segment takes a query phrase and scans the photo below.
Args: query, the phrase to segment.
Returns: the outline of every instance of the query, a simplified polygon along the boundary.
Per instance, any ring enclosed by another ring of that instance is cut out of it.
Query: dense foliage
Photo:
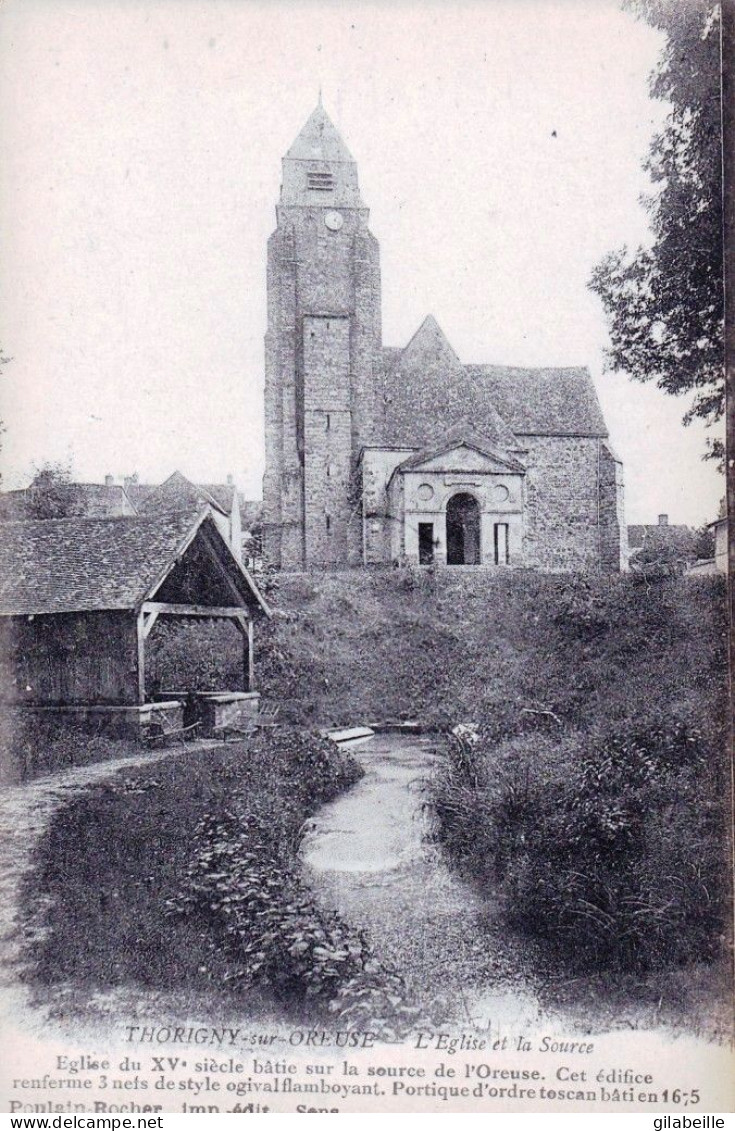
[[[516,733],[534,717],[530,712],[547,708],[569,723],[588,725],[595,717],[612,712],[627,720],[659,694],[668,702],[700,700],[702,712],[721,711],[726,677],[725,656],[726,632],[723,585],[717,578],[657,580],[646,575],[597,577],[540,575],[529,571],[490,575],[479,572],[404,570],[282,577],[279,604],[281,614],[259,634],[257,665],[261,690],[281,705],[281,715],[298,722],[342,725],[415,718],[440,728],[461,721],[491,720],[501,737]]]
[[[236,626],[227,621],[204,620],[191,621],[159,618],[149,638],[147,652],[147,668],[150,688],[158,693],[172,692],[240,690],[244,687],[245,668],[243,636]]]
[[[647,202],[653,239],[650,246],[613,251],[596,267],[589,285],[601,298],[609,318],[611,343],[608,354],[610,368],[623,370],[639,381],[653,381],[669,394],[695,393],[686,421],[696,416],[710,423],[722,417],[724,404],[723,333],[723,213],[722,209],[720,31],[719,4],[714,0],[630,0],[628,7],[665,33],[666,41],[661,60],[651,79],[651,96],[669,104],[665,127],[654,137],[645,166],[655,187]]]
[[[452,739],[433,788],[437,835],[456,865],[501,893],[508,921],[552,943],[562,960],[579,969],[650,970],[722,955],[730,901],[726,851],[729,805],[726,717],[724,595],[721,585],[667,581],[643,584],[632,578],[616,593],[603,594],[592,587],[570,587],[556,617],[568,640],[568,659],[575,657],[579,645],[596,651],[598,677],[593,683],[568,663],[566,689],[552,677],[545,694],[552,706],[527,712],[514,719],[485,716],[475,741]]]
[[[88,764],[108,761],[131,756],[139,751],[134,741],[113,738],[103,734],[92,735],[64,720],[34,716],[24,718],[20,712],[3,712],[0,716],[0,784],[27,781],[57,771]]]
[[[59,462],[47,462],[36,469],[27,493],[25,506],[28,518],[40,520],[61,519],[85,515],[86,505],[84,494],[80,487],[72,481],[71,465]]]

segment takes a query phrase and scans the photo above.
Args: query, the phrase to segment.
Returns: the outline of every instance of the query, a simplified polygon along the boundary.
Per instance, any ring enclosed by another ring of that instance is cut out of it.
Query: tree
[[[25,511],[29,518],[45,520],[82,516],[85,512],[86,506],[84,494],[80,487],[71,480],[71,467],[67,464],[47,462],[40,467],[36,468],[33,479],[27,491],[25,503]]]
[[[707,524],[697,529],[695,533],[694,552],[696,560],[715,558],[715,537],[714,530],[711,525]]]
[[[607,352],[607,368],[627,371],[636,381],[654,381],[662,390],[675,395],[694,394],[684,422],[697,418],[709,425],[722,418],[724,407],[724,317],[721,93],[719,4],[714,0],[626,0],[626,6],[666,33],[667,41],[660,62],[651,77],[651,97],[669,102],[670,108],[663,130],[654,137],[645,166],[656,188],[645,200],[654,242],[631,253],[626,247],[608,254],[594,270],[589,285],[601,298],[610,323],[610,346]],[[722,458],[722,445],[717,441],[709,443],[710,454]]]

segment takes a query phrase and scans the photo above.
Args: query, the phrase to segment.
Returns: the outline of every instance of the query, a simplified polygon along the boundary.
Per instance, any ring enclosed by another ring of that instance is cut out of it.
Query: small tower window
[[[309,171],[307,174],[307,187],[309,190],[323,192],[332,192],[334,188],[334,177],[332,173],[324,172]]]
[[[327,533],[331,533],[331,517],[328,515],[326,515],[326,529]]]

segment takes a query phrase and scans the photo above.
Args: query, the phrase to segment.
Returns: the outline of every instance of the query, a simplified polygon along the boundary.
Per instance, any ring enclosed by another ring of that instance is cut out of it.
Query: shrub
[[[103,733],[93,734],[75,725],[67,719],[52,716],[44,717],[37,714],[25,716],[20,710],[3,714],[0,732],[0,782],[6,784],[28,781],[43,775],[77,766],[128,757],[138,752],[138,747],[133,740],[111,738]]]
[[[456,753],[449,752],[434,786],[434,804],[439,836],[454,860],[483,883],[499,884],[508,921],[552,943],[566,962],[580,968],[652,969],[717,955],[726,924],[729,893],[725,858],[726,814],[724,768],[720,750],[712,748],[698,729],[679,719],[670,724],[656,708],[650,718],[628,733],[605,736],[567,732],[557,739],[541,735],[517,737],[495,748],[474,748],[473,757],[480,764],[469,777],[458,768]]]
[[[150,685],[162,691],[208,691],[237,690],[243,688],[244,672],[243,636],[237,627],[228,621],[179,621],[161,617],[150,635],[148,647],[148,668]]]

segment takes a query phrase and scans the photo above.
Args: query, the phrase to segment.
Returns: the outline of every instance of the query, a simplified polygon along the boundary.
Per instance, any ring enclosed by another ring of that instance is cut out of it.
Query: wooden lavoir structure
[[[232,689],[243,710],[243,699],[256,698],[254,670],[254,622],[271,612],[253,579],[236,559],[206,507],[197,512],[105,519],[80,518],[3,523],[0,550],[0,655],[3,669],[0,696],[5,705],[38,711],[64,713],[120,733],[132,733],[150,720],[153,698],[147,679],[146,656],[148,638],[159,618],[227,620],[235,624],[243,638],[243,688]],[[155,704],[178,719],[184,708],[179,700]]]

